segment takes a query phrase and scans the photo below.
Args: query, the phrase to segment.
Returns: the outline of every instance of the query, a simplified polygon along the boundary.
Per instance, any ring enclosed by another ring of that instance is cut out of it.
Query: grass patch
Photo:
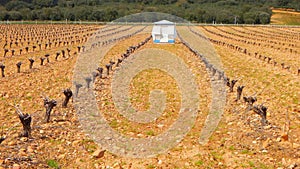
[[[83,139],[85,140],[81,140],[83,141],[81,142],[84,147],[86,150],[87,151],[90,153],[92,153],[97,149],[97,145],[95,144],[93,140],[89,139]]]
[[[107,101],[103,104],[106,106],[112,105],[114,103]]]
[[[241,153],[244,154],[248,154],[249,152],[249,150],[245,149],[246,150],[242,150]]]
[[[166,113],[166,117],[172,117],[173,114],[175,114],[171,111],[169,111]]]
[[[293,103],[295,104],[299,104],[299,102],[298,98],[293,98]]]
[[[248,163],[250,167],[255,167],[255,165],[253,161],[249,161]]]
[[[222,160],[223,158],[221,154],[215,151],[214,150],[211,154],[215,160]]]
[[[60,168],[58,162],[52,159],[48,159],[50,160],[47,160],[47,165],[50,167],[55,169],[59,169]]]
[[[151,164],[150,163],[147,167],[148,169],[152,169],[157,167],[156,166]]]
[[[33,97],[31,96],[26,96],[26,100],[28,100],[32,101]]]
[[[97,147],[98,146],[94,145],[89,144],[86,146],[86,150],[90,153],[92,153],[96,151]]]
[[[95,142],[91,139],[84,139],[83,138],[82,143],[90,143],[91,141],[91,143]]]
[[[154,131],[150,130],[148,132],[147,130],[145,134],[149,136],[154,136],[154,134],[155,136]]]
[[[247,149],[243,149],[245,150],[241,150],[241,154],[245,154],[252,155],[253,153],[253,152]]]
[[[198,166],[202,166],[204,162],[201,160],[199,160],[195,162],[195,165]]]
[[[259,168],[262,169],[270,169],[274,167],[272,167],[262,163],[259,163]]]
[[[56,145],[62,144],[62,141],[61,140],[51,139],[50,138],[49,142]]]
[[[116,128],[118,124],[118,123],[116,119],[115,119],[111,121],[110,124],[111,127]]]
[[[229,148],[229,150],[234,151],[235,149],[235,147],[231,145]]]

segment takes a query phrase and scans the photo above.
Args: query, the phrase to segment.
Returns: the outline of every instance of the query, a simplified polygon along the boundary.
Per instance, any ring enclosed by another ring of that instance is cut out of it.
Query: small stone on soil
[[[99,158],[103,157],[106,150],[100,149],[98,149],[91,155],[95,158]]]

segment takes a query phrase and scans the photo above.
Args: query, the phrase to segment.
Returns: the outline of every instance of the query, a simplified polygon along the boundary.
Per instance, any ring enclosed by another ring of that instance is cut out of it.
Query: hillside
[[[271,24],[275,24],[290,25],[300,25],[300,12],[284,10],[280,9],[273,9],[272,12],[273,14],[271,18]]]
[[[56,21],[63,20],[79,21],[77,20],[102,21],[106,22],[114,20],[121,17],[135,13],[146,12],[161,12],[175,15],[193,22],[204,23],[218,23],[231,24],[235,23],[244,24],[269,24],[272,13],[269,7],[274,7],[293,8],[300,11],[300,3],[296,0],[287,0],[283,1],[277,0],[270,1],[256,0],[255,3],[251,0],[167,0],[155,1],[143,0],[116,0],[112,1],[80,0],[13,0],[15,1],[2,0],[0,3],[0,20],[4,21],[9,20],[52,20]]]

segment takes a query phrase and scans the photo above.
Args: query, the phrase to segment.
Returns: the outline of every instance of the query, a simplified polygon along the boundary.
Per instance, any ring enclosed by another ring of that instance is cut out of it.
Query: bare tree
[[[60,52],[56,52],[56,55],[55,60],[58,60],[58,58],[60,54]]]
[[[216,73],[216,69],[212,67],[212,75],[213,77]]]
[[[23,126],[23,132],[19,135],[22,137],[31,137],[31,124],[32,118],[29,114],[25,113],[25,115],[17,106],[13,106],[16,108],[16,112],[18,115],[21,122]]]
[[[61,52],[64,59],[65,57],[65,50],[61,50]]]
[[[30,58],[28,59],[30,63],[29,66],[29,68],[32,69],[34,61],[34,59]]]
[[[226,85],[230,88],[229,92],[233,92],[234,85],[235,85],[238,80],[231,80],[231,82],[229,78],[228,77]]]
[[[122,63],[122,59],[118,58],[118,60],[116,66],[117,67]]]
[[[95,72],[92,72],[92,82],[95,82],[96,77],[99,76],[99,73]]]
[[[109,73],[111,65],[109,64],[106,65],[107,72],[107,76],[109,76]]]
[[[99,73],[99,77],[102,78],[103,72],[103,68],[101,67],[99,67],[96,69]]]
[[[2,131],[0,139],[0,145],[6,138],[3,134],[3,129],[2,127]]]
[[[85,79],[87,86],[88,90],[90,88],[90,84],[92,81],[93,80],[89,77],[86,77]]]
[[[6,57],[6,53],[7,54],[9,50],[8,49],[4,49],[4,56],[2,57]]]
[[[50,64],[50,62],[49,58],[50,54],[45,54],[45,56],[48,64],[49,62]]]
[[[6,139],[5,136],[1,136],[0,139],[0,144]]]
[[[249,105],[247,106],[251,106],[252,108],[253,104],[257,101],[257,98],[254,96],[248,96],[250,97],[245,96],[244,98],[243,96],[243,100]]]
[[[241,96],[244,86],[238,86],[237,89],[237,98],[236,99],[237,101],[240,100]]]
[[[46,58],[42,57],[40,58],[40,62],[41,60],[40,65],[43,65],[44,61]]]
[[[46,109],[45,118],[45,122],[49,123],[48,122],[50,121],[50,117],[52,109],[57,105],[57,101],[53,99],[51,100],[47,97],[45,97],[44,100],[44,106]]]
[[[267,124],[267,118],[266,120],[267,110],[268,108],[262,104],[258,105],[256,105],[252,107],[252,109],[256,114],[260,115],[262,119],[261,118],[261,122],[263,126]]]
[[[2,75],[2,77],[5,77],[5,71],[4,73],[5,69],[5,65],[1,63],[0,62],[0,67]]]
[[[71,89],[68,88],[68,89],[63,90],[63,92],[65,96],[65,98],[62,104],[62,107],[67,107],[67,105],[69,101],[73,94],[71,90]]]
[[[75,83],[75,89],[76,87],[75,95],[77,98],[79,91],[79,89],[83,86],[81,84]]]
[[[17,68],[17,73],[20,73],[20,69],[21,69],[22,62],[19,62],[16,64]]]
[[[68,57],[70,57],[70,51],[71,51],[68,47],[67,49]]]
[[[112,68],[115,63],[114,61],[110,60],[109,65],[110,63],[110,69],[112,72]]]

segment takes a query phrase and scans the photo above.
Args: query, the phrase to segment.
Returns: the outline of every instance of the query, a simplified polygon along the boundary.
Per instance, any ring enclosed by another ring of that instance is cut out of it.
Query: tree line
[[[204,23],[217,23],[232,24],[236,23],[241,24],[269,24],[272,13],[270,7],[293,8],[298,11],[300,11],[300,3],[295,0],[179,0],[107,0],[12,0],[0,0],[0,20],[4,21],[9,20],[49,20],[58,21],[62,20],[79,21],[93,21],[108,22],[127,15],[143,12],[160,12],[172,14],[193,22]]]

